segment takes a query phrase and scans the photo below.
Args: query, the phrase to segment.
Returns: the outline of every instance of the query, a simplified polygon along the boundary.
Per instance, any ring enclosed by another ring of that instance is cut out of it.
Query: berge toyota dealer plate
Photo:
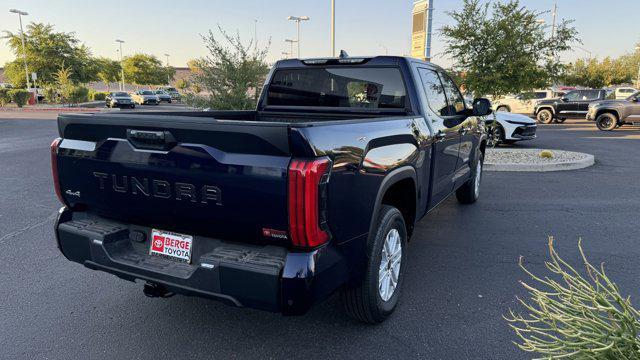
[[[159,255],[163,257],[172,259],[187,263],[191,263],[191,258],[193,238],[192,236],[154,229],[152,229],[152,238],[150,252],[151,255]]]

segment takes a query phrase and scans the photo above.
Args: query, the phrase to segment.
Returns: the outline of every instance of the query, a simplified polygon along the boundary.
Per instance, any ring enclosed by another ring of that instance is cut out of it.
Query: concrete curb
[[[116,111],[116,109],[98,108],[92,108],[70,107],[72,108],[66,107],[61,108],[0,108],[0,112],[4,112],[7,113],[11,112],[22,113],[29,112],[27,113],[34,112],[56,112],[60,113],[73,112],[101,112]]]
[[[484,166],[484,170],[488,171],[507,172],[544,172],[561,171],[582,169],[595,165],[595,158],[592,154],[582,154],[586,155],[583,159],[567,162],[563,162],[540,164],[507,163],[496,164],[485,162]],[[528,151],[540,151],[543,149],[525,149]]]

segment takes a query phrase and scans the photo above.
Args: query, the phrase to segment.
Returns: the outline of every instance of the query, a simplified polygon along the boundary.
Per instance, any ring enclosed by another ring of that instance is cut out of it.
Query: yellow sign
[[[414,2],[413,10],[412,13],[413,17],[411,53],[411,56],[416,58],[425,59],[426,43],[426,31],[428,0],[423,0]]]

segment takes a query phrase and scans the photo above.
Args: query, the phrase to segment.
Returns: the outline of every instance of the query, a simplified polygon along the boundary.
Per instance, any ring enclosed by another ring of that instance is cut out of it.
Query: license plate
[[[155,255],[182,262],[191,263],[191,259],[193,239],[193,236],[154,229],[152,229],[151,245],[149,254]]]

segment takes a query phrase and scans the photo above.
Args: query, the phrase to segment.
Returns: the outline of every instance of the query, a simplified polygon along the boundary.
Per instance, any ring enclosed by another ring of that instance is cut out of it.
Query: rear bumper
[[[328,296],[346,281],[342,257],[328,246],[305,253],[290,252],[286,248],[269,245],[252,245],[227,242],[210,238],[194,236],[192,260],[191,265],[149,255],[149,240],[151,228],[118,222],[81,212],[73,212],[62,207],[55,225],[58,248],[68,260],[80,263],[91,269],[104,271],[130,281],[141,280],[161,285],[171,292],[222,300],[230,304],[293,315],[303,314],[315,303]]]

